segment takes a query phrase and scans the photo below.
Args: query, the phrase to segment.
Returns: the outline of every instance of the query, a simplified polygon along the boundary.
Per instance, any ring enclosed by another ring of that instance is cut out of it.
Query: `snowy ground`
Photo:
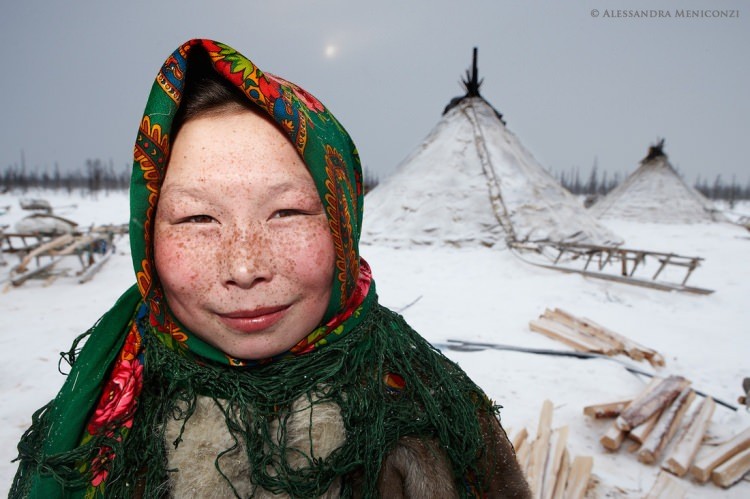
[[[696,388],[735,405],[743,376],[749,376],[750,324],[748,317],[750,269],[746,259],[750,245],[750,232],[730,224],[654,225],[606,221],[609,228],[626,240],[626,246],[705,257],[705,262],[692,276],[689,284],[717,290],[708,296],[664,292],[564,274],[528,266],[505,250],[417,248],[395,250],[363,244],[362,254],[372,265],[382,303],[397,310],[418,300],[402,312],[410,323],[434,344],[445,345],[450,338],[565,350],[564,346],[530,331],[527,323],[541,314],[546,307],[558,307],[585,316],[662,353],[668,363],[658,374],[680,374],[691,380]],[[606,453],[597,440],[609,424],[588,420],[580,411],[584,405],[628,398],[643,388],[645,382],[609,360],[580,360],[492,350],[468,353],[445,349],[445,353],[460,364],[503,408],[503,423],[514,433],[525,425],[533,434],[543,399],[551,399],[555,407],[553,426],[570,426],[569,448],[572,455],[594,455],[594,473],[597,483],[590,497],[641,497],[651,488],[658,468],[641,464],[624,449],[615,454]],[[6,495],[14,472],[15,444],[30,421],[30,413],[54,396],[64,378],[57,373],[58,354],[99,317],[134,280],[126,238],[118,243],[118,254],[86,285],[64,277],[46,287],[39,280],[0,292],[0,392],[8,395],[0,410],[0,495]],[[126,223],[129,204],[124,194],[101,195],[98,200],[43,193],[58,208],[56,212],[86,225],[93,223]],[[736,412],[718,406],[709,429],[709,438],[720,440],[750,427],[750,414],[742,409]],[[726,490],[681,479],[691,497],[750,497],[750,483],[744,482]],[[0,208],[10,204],[11,210],[0,218],[0,224],[11,224],[23,215],[15,195],[0,194]],[[733,207],[736,214],[750,215],[750,203]],[[0,267],[0,280],[4,279],[7,267]],[[637,366],[651,372],[647,363]]]

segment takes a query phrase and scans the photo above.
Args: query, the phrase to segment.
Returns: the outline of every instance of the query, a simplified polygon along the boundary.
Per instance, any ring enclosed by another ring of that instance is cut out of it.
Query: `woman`
[[[345,130],[316,98],[293,84],[264,72],[229,46],[208,40],[190,40],[170,55],[156,78],[137,137],[131,191],[131,244],[137,282],[87,334],[85,347],[76,355],[77,338],[72,350],[73,369],[57,398],[38,411],[19,445],[20,466],[10,495],[17,497],[528,497],[528,489],[510,444],[496,417],[497,409],[463,371],[431,347],[396,314],[379,305],[369,267],[357,254],[362,211],[361,171],[357,152]]]

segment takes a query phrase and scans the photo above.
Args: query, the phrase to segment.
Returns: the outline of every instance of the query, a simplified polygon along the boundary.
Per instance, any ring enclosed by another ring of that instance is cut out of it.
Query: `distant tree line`
[[[78,191],[92,194],[103,192],[128,190],[130,180],[130,166],[117,170],[111,161],[106,163],[99,159],[87,159],[83,170],[68,171],[62,172],[57,164],[52,172],[26,168],[25,165],[12,165],[5,168],[0,175],[0,191],[4,192],[12,190],[24,192],[34,189],[64,190],[68,192]]]
[[[559,172],[554,175],[560,183],[568,190],[575,195],[598,196],[605,195],[620,184],[626,176],[618,173],[609,176],[607,171],[600,173],[595,162],[587,178],[582,178],[579,168],[573,167],[567,172]],[[745,186],[740,185],[734,176],[728,182],[719,173],[712,182],[700,176],[696,180],[693,187],[709,199],[716,200],[723,200],[732,203],[737,200],[750,200],[750,179]]]

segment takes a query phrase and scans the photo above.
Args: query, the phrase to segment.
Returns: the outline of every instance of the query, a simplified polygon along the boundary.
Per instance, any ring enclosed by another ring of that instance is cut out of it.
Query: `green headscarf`
[[[483,481],[477,461],[486,459],[476,412],[495,414],[496,409],[459,368],[436,352],[397,315],[378,305],[369,269],[358,253],[363,198],[359,155],[345,130],[317,99],[294,84],[264,72],[232,48],[211,40],[192,40],[180,46],[163,64],[153,86],[135,144],[131,194],[130,241],[137,282],[91,330],[76,340],[69,354],[72,370],[57,397],[34,415],[32,425],[19,444],[19,466],[10,497],[122,497],[137,493],[150,498],[163,494],[167,478],[164,430],[167,419],[177,415],[185,421],[191,416],[198,394],[222,400],[228,431],[242,440],[248,453],[254,483],[269,490],[297,497],[312,497],[324,493],[336,478],[358,475],[365,497],[375,497],[377,479],[383,459],[400,438],[407,435],[437,439],[447,453],[462,492],[467,496],[481,493]],[[247,96],[248,101],[266,111],[287,134],[310,171],[326,213],[336,255],[333,289],[323,323],[287,353],[260,363],[231,358],[193,335],[172,318],[154,267],[153,226],[160,189],[168,163],[173,123],[190,73],[192,56],[199,52],[207,55],[215,72]],[[294,469],[287,464],[284,425],[292,402],[306,396],[311,405],[331,400],[340,407],[347,441],[324,460],[309,456],[309,466]],[[342,480],[342,496],[352,495],[351,482]],[[280,425],[280,435],[269,431],[272,420]],[[86,344],[78,354],[76,345],[86,336]]]

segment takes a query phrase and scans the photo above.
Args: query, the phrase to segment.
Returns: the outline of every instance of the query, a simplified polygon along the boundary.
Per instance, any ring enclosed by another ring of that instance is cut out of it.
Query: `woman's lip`
[[[218,316],[225,325],[234,330],[248,333],[259,332],[273,325],[281,319],[289,307],[287,304],[283,306],[266,307],[250,310],[241,310],[218,314]]]

